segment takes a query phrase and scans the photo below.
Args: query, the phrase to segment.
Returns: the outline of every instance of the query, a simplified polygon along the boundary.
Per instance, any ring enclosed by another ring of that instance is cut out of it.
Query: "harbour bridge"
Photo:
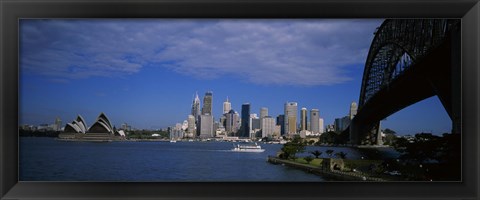
[[[460,20],[456,19],[387,19],[377,29],[367,57],[363,75],[357,113],[346,130],[350,135],[350,143],[356,145],[382,145],[380,121],[402,109],[430,97],[437,95],[452,121],[452,133],[460,133],[461,123],[460,119],[461,113],[461,86],[461,61]]]

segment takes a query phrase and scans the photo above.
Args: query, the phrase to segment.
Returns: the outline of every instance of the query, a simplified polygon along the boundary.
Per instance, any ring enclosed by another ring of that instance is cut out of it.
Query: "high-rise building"
[[[312,109],[310,112],[310,122],[311,132],[312,134],[316,134],[320,133],[320,126],[319,110],[317,109]]]
[[[60,131],[62,127],[62,122],[60,118],[58,117],[56,117],[53,127],[53,130],[56,131]]]
[[[350,110],[349,115],[350,120],[354,118],[354,117],[357,113],[358,106],[357,106],[356,102],[353,101],[350,106]]]
[[[304,106],[301,110],[300,115],[300,130],[303,131],[307,130],[307,110]]]
[[[285,116],[284,123],[285,123],[284,127],[285,131],[285,134],[292,135],[296,134],[297,132],[297,113],[298,111],[296,102],[288,102],[286,103],[285,104],[284,112]]]
[[[335,133],[336,132],[341,132],[345,130],[350,124],[351,120],[350,120],[349,116],[347,116],[340,118],[336,118],[334,122]]]
[[[321,134],[325,132],[324,129],[324,119],[323,118],[319,118],[319,133]]]
[[[257,114],[253,113],[254,114],[250,114],[249,122],[250,130],[250,138],[253,138],[257,136],[256,133],[260,131],[261,127],[261,121]]]
[[[237,112],[236,113],[233,109],[229,111],[230,112],[226,114],[226,123],[225,128],[228,135],[236,136],[236,134],[238,130],[239,116]]]
[[[212,115],[206,114],[204,115],[200,115],[199,121],[200,127],[198,133],[199,137],[204,138],[209,138],[214,136],[214,130],[213,123],[214,125],[213,117]]]
[[[263,106],[260,110],[260,127],[264,126],[262,125],[263,123],[262,119],[267,116],[268,116],[268,108],[264,107]]]
[[[242,105],[241,116],[241,131],[239,137],[249,137],[250,135],[250,114],[250,105],[249,103],[245,103]]]
[[[188,122],[187,134],[186,136],[190,138],[194,137],[196,130],[195,121],[196,121],[194,116],[193,115],[189,115],[187,120]]]
[[[227,98],[225,102],[223,104],[223,114],[224,114],[228,113],[231,109],[231,103],[229,101],[228,95]]]
[[[279,115],[277,116],[276,125],[279,125],[280,127],[280,134],[281,136],[285,135],[285,115]]]
[[[182,129],[184,131],[186,131],[188,127],[188,120],[184,120],[182,124],[181,130]]]
[[[273,137],[275,138],[279,138],[281,134],[281,125],[275,125],[274,130]]]
[[[224,114],[220,117],[219,122],[222,126],[222,127],[226,127],[226,118],[228,114],[229,113],[226,113]]]
[[[262,138],[267,137],[272,137],[274,135],[275,127],[275,119],[269,116],[266,116],[261,119],[262,121],[262,128],[261,126],[262,132]]]
[[[192,103],[191,113],[192,117],[193,115],[196,121],[197,121],[200,115],[201,115],[200,106],[200,100],[198,96],[198,93],[196,93]]]
[[[238,130],[238,113],[234,111],[236,110],[231,109],[226,115],[225,126],[225,130],[229,136],[230,135],[235,136]]]
[[[205,93],[202,111],[201,113],[202,115],[206,115],[207,114],[212,116],[213,117],[212,109],[213,93],[210,91],[209,91]]]

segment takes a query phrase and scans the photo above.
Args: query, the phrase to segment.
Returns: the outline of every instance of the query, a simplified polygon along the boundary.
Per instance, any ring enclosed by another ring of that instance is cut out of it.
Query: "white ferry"
[[[261,146],[256,143],[253,145],[243,145],[237,144],[232,150],[232,151],[239,152],[264,152],[265,150],[266,149],[262,149]]]

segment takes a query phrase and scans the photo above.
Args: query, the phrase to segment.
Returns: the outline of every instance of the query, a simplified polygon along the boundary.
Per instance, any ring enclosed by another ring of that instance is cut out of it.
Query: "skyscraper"
[[[196,130],[194,129],[196,129],[195,122],[196,121],[194,116],[193,115],[189,115],[187,121],[188,121],[187,136],[188,137],[194,137]]]
[[[262,138],[266,137],[270,137],[274,134],[275,126],[275,119],[269,116],[266,116],[261,119],[262,123],[262,128],[261,126],[262,132]]]
[[[262,119],[267,116],[268,116],[268,108],[264,107],[263,106],[260,110],[260,127],[262,127],[263,121]]]
[[[354,118],[353,117],[357,114],[357,112],[358,107],[355,101],[353,101],[350,106],[350,110],[349,115],[350,120]]]
[[[244,103],[243,105],[242,103],[241,120],[241,131],[239,137],[249,137],[250,135],[250,104],[248,103]]]
[[[301,110],[300,117],[300,130],[302,131],[307,130],[307,110],[304,106]]]
[[[323,118],[319,118],[319,133],[321,134],[325,132],[324,129],[324,119]]]
[[[316,134],[320,133],[320,125],[319,110],[317,109],[312,109],[310,112],[310,122],[311,132],[312,134]]]
[[[292,135],[296,134],[297,132],[297,113],[298,111],[296,102],[288,102],[286,103],[285,104],[284,112],[285,114],[284,122],[285,124],[284,128],[285,130],[285,134]]]
[[[205,93],[202,111],[201,114],[204,115],[208,114],[212,116],[213,117],[212,111],[212,107],[213,93],[210,91],[209,91]]]
[[[200,119],[199,122],[200,126],[199,137],[204,138],[209,138],[214,136],[213,117],[213,116],[209,114],[204,114],[206,115],[200,115]]]
[[[62,122],[60,118],[58,117],[56,117],[53,128],[55,132],[56,131],[60,131],[62,126]]]
[[[225,127],[227,134],[232,135],[236,135],[236,134],[238,130],[238,122],[239,120],[238,113],[231,109],[226,115],[226,123]]]
[[[229,101],[228,96],[226,100],[223,104],[223,114],[224,114],[228,113],[231,109],[231,103]]]
[[[196,93],[192,103],[191,113],[192,117],[193,115],[196,122],[197,121],[201,113],[200,108],[200,100],[198,96],[198,93]]]
[[[281,136],[285,135],[285,115],[279,115],[277,116],[276,125],[279,125],[280,127],[280,134]]]
[[[258,117],[256,113],[252,113],[254,114],[250,114],[249,122],[250,130],[250,135],[248,135],[252,138],[256,137],[256,133],[260,131],[261,127],[261,121],[259,117]]]

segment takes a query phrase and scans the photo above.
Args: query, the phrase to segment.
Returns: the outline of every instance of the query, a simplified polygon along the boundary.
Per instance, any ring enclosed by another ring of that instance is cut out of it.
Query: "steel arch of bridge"
[[[359,101],[359,110],[373,96],[380,90],[385,87],[397,77],[420,60],[443,42],[448,32],[460,21],[453,19],[394,19],[390,20],[386,19],[377,29],[367,57],[362,82]]]

